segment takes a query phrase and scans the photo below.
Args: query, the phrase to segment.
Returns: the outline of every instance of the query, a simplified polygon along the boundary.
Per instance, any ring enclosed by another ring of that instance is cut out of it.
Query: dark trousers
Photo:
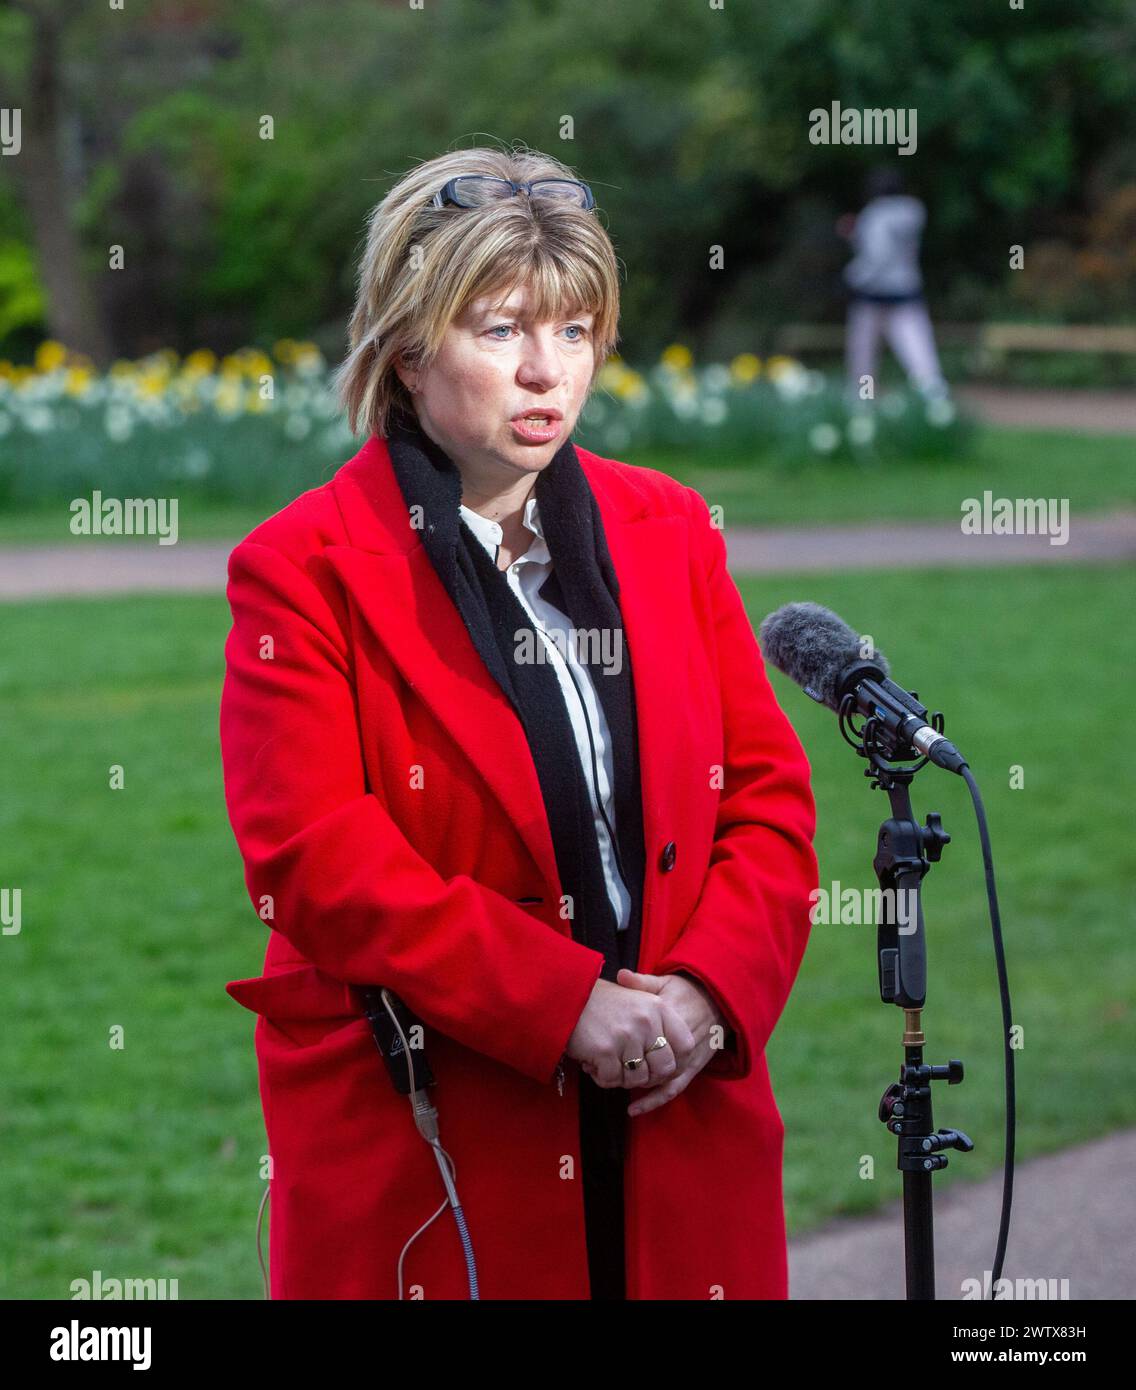
[[[582,1174],[591,1300],[626,1300],[625,1271],[623,1178],[624,1172],[623,1155],[629,1093],[624,1088],[606,1089],[597,1086],[583,1070],[579,1074],[579,1098]]]

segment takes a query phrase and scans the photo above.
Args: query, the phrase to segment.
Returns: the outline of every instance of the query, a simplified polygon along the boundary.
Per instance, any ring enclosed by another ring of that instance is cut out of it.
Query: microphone
[[[768,615],[760,625],[759,642],[766,657],[781,671],[804,689],[807,695],[838,713],[846,697],[852,695],[854,706],[863,716],[876,719],[896,746],[887,756],[905,758],[921,754],[939,766],[961,775],[962,769],[969,766],[955,746],[926,722],[927,708],[912,694],[890,680],[887,660],[869,639],[862,638],[833,611],[810,601],[788,604]]]

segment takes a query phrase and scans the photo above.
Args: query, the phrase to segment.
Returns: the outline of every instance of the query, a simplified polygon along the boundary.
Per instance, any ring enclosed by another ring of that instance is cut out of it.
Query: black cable
[[[1007,1242],[1012,1199],[1016,1124],[1014,1052],[1011,1041],[1012,1015],[991,848],[985,812],[980,792],[968,765],[963,764],[961,772],[971,793],[977,821],[984,863],[986,888],[990,912],[1003,1019],[1006,1123],[1003,1190],[1001,1214],[991,1282],[991,1301],[1000,1278]]]

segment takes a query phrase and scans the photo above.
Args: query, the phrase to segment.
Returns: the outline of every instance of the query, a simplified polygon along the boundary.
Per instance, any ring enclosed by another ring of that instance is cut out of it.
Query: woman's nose
[[[554,338],[530,334],[525,338],[519,373],[523,380],[533,382],[541,382],[549,386],[557,384],[565,374]]]

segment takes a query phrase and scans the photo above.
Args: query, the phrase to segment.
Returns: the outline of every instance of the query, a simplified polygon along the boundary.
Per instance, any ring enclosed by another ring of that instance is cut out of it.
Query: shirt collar
[[[459,514],[490,555],[494,556],[503,536],[502,529],[498,523],[461,504]],[[522,524],[538,538],[518,560],[542,560],[550,558],[544,540],[539,514],[539,505],[536,496],[530,496],[526,502]]]

